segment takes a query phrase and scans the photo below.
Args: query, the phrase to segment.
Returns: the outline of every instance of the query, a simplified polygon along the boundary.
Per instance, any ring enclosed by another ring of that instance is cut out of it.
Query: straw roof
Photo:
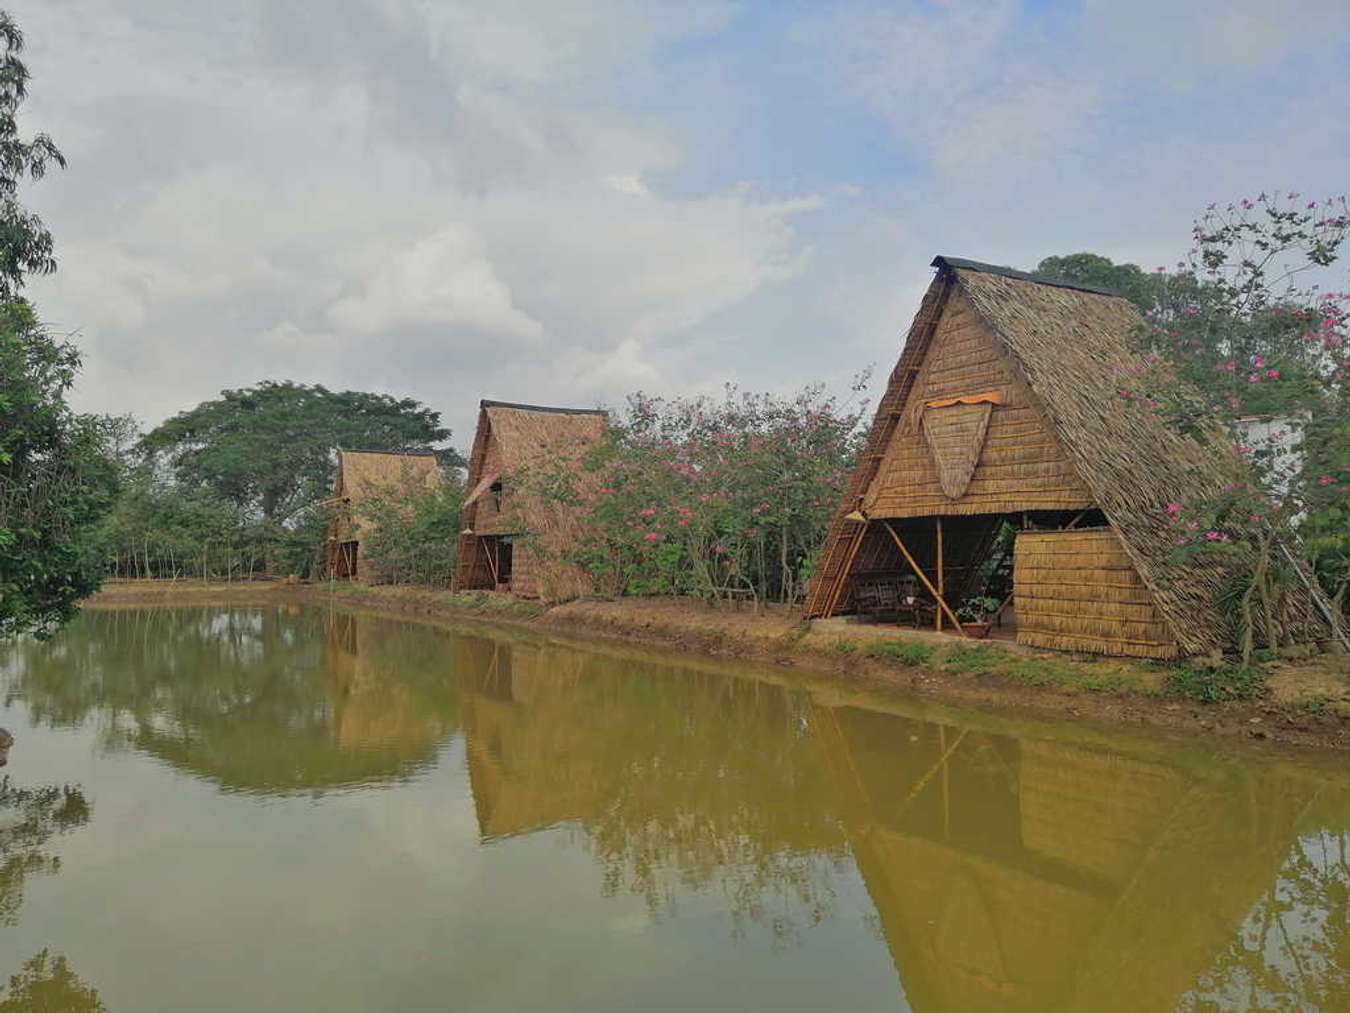
[[[440,482],[440,475],[435,456],[431,453],[404,453],[339,449],[338,471],[335,486],[335,496],[353,501],[375,488],[413,480],[432,488]]]
[[[482,487],[504,476],[520,475],[536,468],[555,467],[559,461],[580,463],[588,451],[605,436],[609,416],[604,410],[540,406],[483,399],[466,483],[472,501],[482,496]],[[576,522],[572,512],[527,495],[522,498],[514,509],[527,530],[537,534],[552,532]]]
[[[1232,448],[1223,440],[1182,435],[1155,413],[1119,395],[1129,373],[1140,361],[1134,337],[1143,320],[1130,301],[1106,291],[955,258],[937,257],[932,265],[939,269],[913,325],[880,407],[845,508],[850,511],[869,487],[928,349],[939,319],[953,292],[963,296],[988,328],[1014,377],[1025,385],[1038,412],[1116,533],[1184,654],[1228,647],[1226,629],[1213,604],[1230,571],[1218,560],[1196,555],[1180,561],[1171,556],[1175,538],[1165,508],[1167,502],[1188,500],[1219,490],[1226,479],[1222,464]],[[840,515],[822,569],[822,586],[845,565],[853,526]],[[1327,631],[1307,591],[1293,588],[1291,605],[1301,625]],[[817,592],[810,605],[818,612],[824,594]]]

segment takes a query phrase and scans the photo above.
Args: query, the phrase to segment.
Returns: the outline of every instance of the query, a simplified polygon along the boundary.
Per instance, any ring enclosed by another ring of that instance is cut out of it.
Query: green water
[[[704,665],[292,606],[90,611],[53,641],[0,646],[1,722],[17,735],[0,801],[0,984],[15,974],[0,1010],[733,1010],[1100,1011],[1293,1009],[1350,1011],[1350,775],[1343,764],[1225,755],[1181,742],[919,709],[915,703],[857,700],[841,689]]]

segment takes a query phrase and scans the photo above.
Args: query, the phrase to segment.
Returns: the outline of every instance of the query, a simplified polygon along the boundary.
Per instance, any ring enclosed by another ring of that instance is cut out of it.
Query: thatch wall
[[[357,542],[354,579],[363,580],[375,579],[379,576],[365,558],[363,542],[370,530],[371,522],[363,513],[363,508],[377,492],[394,488],[434,488],[443,480],[434,455],[339,449],[333,495],[329,502],[330,516],[327,541],[330,576],[335,565],[339,545]]]
[[[482,401],[466,486],[470,490],[463,514],[463,528],[473,533],[460,536],[458,584],[462,589],[492,587],[491,575],[478,540],[488,536],[510,536],[513,541],[511,590],[517,594],[554,600],[576,597],[593,590],[588,574],[562,560],[585,528],[573,504],[556,502],[530,491],[531,476],[541,472],[567,471],[582,485],[592,481],[582,464],[588,452],[606,436],[608,415],[600,410],[557,408]],[[501,481],[500,502],[487,486],[494,479]]]
[[[886,518],[988,514],[1027,510],[1083,509],[1094,502],[1033,405],[1027,388],[1013,376],[997,349],[995,338],[959,290],[949,299],[878,472],[865,497],[863,509],[871,518]],[[955,396],[991,394],[999,403],[931,405]],[[962,488],[957,497],[950,497],[943,485]]]
[[[1014,584],[1018,642],[1026,645],[1063,650],[1170,660],[1177,655],[1177,642],[1116,535],[1109,527],[1077,530],[1018,533],[1014,551]]]

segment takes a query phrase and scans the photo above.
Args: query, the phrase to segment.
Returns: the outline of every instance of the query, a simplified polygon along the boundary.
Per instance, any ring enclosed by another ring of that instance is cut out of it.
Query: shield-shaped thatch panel
[[[976,467],[983,447],[993,405],[986,401],[978,404],[958,403],[937,407],[925,407],[922,418],[923,432],[937,472],[940,486],[947,497],[953,500],[959,499],[967,490]]]

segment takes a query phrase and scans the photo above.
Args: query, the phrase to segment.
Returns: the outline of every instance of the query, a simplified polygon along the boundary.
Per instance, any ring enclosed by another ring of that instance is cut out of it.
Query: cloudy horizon
[[[60,270],[27,290],[54,329],[75,332],[86,362],[73,401],[83,410],[135,415],[146,427],[227,389],[278,378],[415,397],[439,412],[464,448],[480,397],[564,405],[617,404],[627,392],[712,393],[729,381],[751,390],[790,390],[818,380],[840,391],[867,365],[890,370],[937,253],[1030,268],[1045,256],[1088,250],[1148,267],[1175,262],[1189,244],[1190,219],[1209,202],[1285,188],[1319,196],[1345,192],[1350,154],[1339,98],[1350,84],[1350,5],[1330,0],[1190,4],[979,0],[963,3],[498,0],[494,3],[339,0],[324,4],[234,0],[191,11],[169,0],[12,0],[32,78],[20,129],[51,133],[70,164],[22,193],[55,235]]]

